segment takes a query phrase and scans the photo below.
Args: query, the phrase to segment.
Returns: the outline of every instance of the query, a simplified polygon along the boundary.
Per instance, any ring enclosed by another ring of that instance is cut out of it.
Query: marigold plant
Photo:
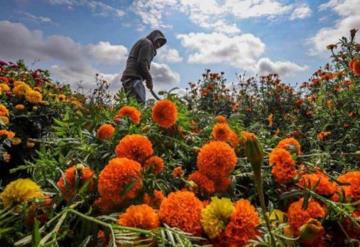
[[[114,118],[115,121],[117,121],[122,118],[127,117],[135,124],[139,124],[141,119],[141,113],[137,108],[130,106],[123,106],[118,112]]]
[[[336,183],[332,182],[328,176],[321,172],[315,172],[317,173],[307,174],[303,175],[300,179],[298,183],[299,186],[304,187],[310,188],[314,188],[315,192],[321,195],[328,196],[330,196],[335,193],[337,188]]]
[[[145,136],[137,134],[131,134],[133,135],[128,135],[121,139],[115,149],[116,156],[119,157],[125,157],[129,159],[135,160],[141,163],[142,163],[148,158],[153,155],[153,151],[152,144],[149,139]]]
[[[177,109],[175,103],[170,100],[164,99],[166,100],[161,100],[156,102],[152,109],[152,120],[156,123],[161,127],[164,128],[168,128],[172,126],[176,123],[177,119]]]
[[[272,167],[272,173],[278,183],[287,183],[293,180],[297,173],[295,162],[292,157],[290,153],[286,150],[282,148],[274,148],[269,155],[269,163]]]
[[[145,169],[147,169],[151,170],[154,174],[158,174],[164,170],[165,164],[164,166],[164,161],[161,157],[157,156],[153,156],[151,157],[145,161],[144,166]]]
[[[110,139],[112,138],[115,132],[115,127],[110,124],[102,124],[97,130],[97,138],[101,140]]]
[[[156,211],[152,208],[146,204],[143,204],[139,205],[133,205],[127,208],[125,212],[121,214],[120,215],[118,219],[118,224],[123,225],[121,226],[134,227],[144,229],[148,229],[148,230],[156,228],[160,226],[159,217]]]

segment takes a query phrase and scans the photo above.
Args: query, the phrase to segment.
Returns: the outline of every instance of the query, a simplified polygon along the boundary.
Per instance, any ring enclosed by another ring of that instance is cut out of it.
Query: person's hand
[[[150,90],[154,89],[153,88],[153,84],[152,80],[147,80],[146,83],[147,88]]]

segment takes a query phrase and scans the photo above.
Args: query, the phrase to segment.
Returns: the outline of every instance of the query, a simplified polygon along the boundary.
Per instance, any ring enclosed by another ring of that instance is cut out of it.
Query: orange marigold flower
[[[254,206],[249,201],[244,199],[240,199],[240,200],[236,202],[234,211],[230,218],[230,220],[225,229],[224,235],[229,245],[227,246],[242,246],[248,243],[249,240],[255,238],[258,234],[257,227],[260,223],[260,218]]]
[[[344,195],[347,201],[348,200],[356,201],[360,199],[360,171],[350,171],[338,177],[337,181],[343,184],[339,186],[336,195],[335,193],[332,199],[338,202],[340,195],[344,194]]]
[[[290,226],[294,231],[294,232],[297,236],[299,233],[299,229],[300,227],[311,219],[317,219],[325,217],[326,213],[326,209],[319,204],[320,203],[313,199],[308,200],[308,204],[306,209],[303,209],[303,206],[304,198],[302,198],[295,202],[294,202],[289,206],[288,211],[288,222]]]
[[[215,119],[216,123],[227,123],[227,121],[226,117],[225,117],[222,115],[218,115]]]
[[[144,166],[145,169],[150,169],[154,174],[158,174],[164,170],[164,162],[162,158],[158,156],[153,156],[151,157],[145,161]]]
[[[175,167],[172,172],[172,175],[174,178],[183,176],[184,174],[184,172],[181,166],[177,166],[179,167]]]
[[[224,142],[217,141],[213,141],[204,145],[200,150],[197,157],[197,166],[198,170],[209,178],[214,180],[220,177],[227,177],[234,169],[237,162],[237,158],[234,150],[231,146]]]
[[[116,156],[119,157],[125,157],[139,162],[142,163],[149,157],[153,155],[153,151],[152,144],[149,139],[145,136],[137,134],[133,134],[131,135],[127,135],[123,138],[122,138],[118,144],[115,149]]]
[[[114,204],[118,204],[125,200],[132,199],[136,197],[138,190],[142,187],[141,165],[136,161],[125,158],[115,158],[109,161],[109,162],[99,174],[98,185],[98,189],[100,196],[106,200],[108,200]]]
[[[6,92],[10,91],[10,87],[5,83],[0,83],[0,92]]]
[[[184,191],[171,192],[168,197],[163,200],[160,206],[159,214],[161,222],[162,222],[172,227],[176,227],[186,232],[199,236],[201,233],[202,229],[200,221],[201,217],[201,211],[203,207],[202,203],[192,192]]]
[[[205,193],[206,194],[211,194],[215,192],[214,182],[200,172],[197,171],[189,175],[188,180],[191,181],[195,182],[199,188],[200,191]]]
[[[332,132],[327,131],[323,132],[325,131],[321,131],[321,132],[317,134],[317,139],[318,141],[322,141],[326,139],[331,133]]]
[[[66,169],[63,176],[58,179],[57,185],[59,188],[65,200],[70,200],[80,188],[86,184],[84,183],[88,183],[87,186],[89,192],[93,190],[95,185],[93,179],[94,173],[89,167],[79,164],[81,165],[76,165],[69,167],[71,168]]]
[[[321,195],[328,196],[330,196],[336,192],[336,184],[330,180],[328,176],[321,172],[316,172],[318,173],[307,174],[303,175],[297,184],[301,187],[314,188],[315,186],[315,192]]]
[[[230,135],[227,141],[229,144],[230,142],[230,144],[234,149],[240,142],[240,140],[237,134],[233,131],[231,131]]]
[[[0,130],[0,137],[5,136],[9,139],[11,139],[15,137],[15,133],[11,131],[5,130]]]
[[[154,190],[152,194],[152,195],[145,193],[143,197],[143,202],[154,208],[158,209],[160,207],[161,203],[165,197],[161,190]]]
[[[299,142],[294,138],[286,138],[282,140],[281,140],[276,147],[277,148],[283,148],[287,150],[292,153],[292,152],[296,152],[297,155],[301,154],[301,146]]]
[[[292,158],[291,154],[286,150],[282,148],[274,148],[270,154],[269,157],[269,163],[272,167],[272,173],[278,183],[287,183],[291,181],[296,175],[296,167],[295,162]]]
[[[41,102],[43,97],[41,93],[37,91],[30,89],[29,91],[28,89],[25,95],[25,99],[29,102],[33,104],[37,104]]]
[[[228,125],[229,124],[223,123],[218,123],[213,127],[211,135],[214,139],[220,141],[226,141],[228,140],[230,136],[232,131]]]
[[[5,105],[1,104],[0,105],[0,116],[8,116],[9,115],[9,111]]]
[[[161,127],[164,128],[168,128],[172,126],[176,123],[177,117],[177,109],[175,103],[169,100],[165,99],[166,100],[161,100],[156,102],[152,109],[152,120],[156,123]]]
[[[26,107],[22,104],[17,104],[16,106],[15,104],[15,109],[18,110],[24,110],[25,108]]]
[[[27,91],[31,90],[30,86],[23,82],[19,82],[17,85],[15,81],[14,87],[12,91],[15,95],[19,97],[22,96],[26,95]]]
[[[97,130],[97,138],[101,140],[110,139],[113,137],[115,130],[114,126],[113,126],[110,124],[102,124]]]
[[[132,227],[150,230],[151,229],[157,228],[160,226],[159,217],[155,210],[146,204],[143,204],[139,205],[133,205],[127,208],[125,212],[120,215],[118,220],[118,224],[123,226]]]
[[[117,121],[122,118],[124,117],[128,117],[134,124],[139,124],[141,119],[141,113],[137,108],[130,106],[123,106],[118,112],[114,118],[115,121]]]
[[[358,58],[354,58],[350,61],[349,65],[351,65],[350,69],[351,69],[354,75],[359,76],[360,76],[360,59]]]

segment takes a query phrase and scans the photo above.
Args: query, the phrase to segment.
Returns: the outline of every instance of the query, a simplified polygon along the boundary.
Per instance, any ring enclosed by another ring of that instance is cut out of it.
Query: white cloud
[[[109,42],[101,41],[97,44],[86,45],[85,49],[86,51],[91,58],[95,59],[96,64],[97,63],[110,64],[117,64],[126,60],[128,52],[128,50],[125,46],[121,45],[113,45]]]
[[[51,18],[43,16],[36,16],[30,13],[26,12],[18,12],[28,19],[35,22],[44,23],[54,23]]]
[[[253,70],[257,60],[264,51],[265,49],[265,44],[258,38],[251,34],[245,34],[234,36],[230,36],[220,33],[191,33],[187,34],[181,34],[177,36],[183,46],[193,53],[189,54],[188,62],[191,63],[216,64],[221,63],[226,63],[234,67],[244,69]]]
[[[293,11],[290,17],[290,20],[303,19],[308,17],[311,16],[312,11],[308,4],[302,4],[298,6],[293,10]]]
[[[306,70],[309,68],[306,66],[301,66],[291,62],[287,61],[278,61],[274,62],[268,58],[262,58],[257,62],[256,69],[257,73],[261,75],[265,75],[275,73],[280,75],[281,76],[286,76],[291,75],[297,72],[301,72]]]
[[[167,47],[169,46],[165,46],[163,47],[157,51],[157,55],[156,55],[155,59],[161,62],[177,63],[183,61],[183,56],[182,58],[178,51],[178,50],[171,48]]]
[[[111,16],[120,17],[125,15],[125,13],[123,10],[115,8],[102,2],[94,0],[48,0],[49,3],[55,5],[65,5],[69,8],[71,9],[77,6],[85,6],[91,10],[94,14],[102,16]]]
[[[171,69],[168,65],[164,64],[157,63],[153,62],[151,65],[151,67],[150,72],[151,72],[154,83],[154,86],[156,86],[156,84],[166,84],[171,85],[178,83],[180,80],[180,75],[177,73],[171,70]]]
[[[322,11],[330,9],[336,12],[340,17],[337,21],[334,26],[321,28],[313,38],[311,38],[311,42],[314,44],[315,50],[314,52],[320,52],[325,51],[327,45],[337,43],[339,39],[343,36],[349,37],[349,30],[355,28],[360,28],[360,0],[331,0],[326,3],[319,6],[319,10]],[[360,42],[360,38],[357,34],[357,41]]]

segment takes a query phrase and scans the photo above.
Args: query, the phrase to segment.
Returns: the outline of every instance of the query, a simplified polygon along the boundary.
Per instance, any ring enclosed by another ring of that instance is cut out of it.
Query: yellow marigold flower
[[[1,104],[0,105],[0,116],[8,116],[9,115],[9,111],[5,105]]]
[[[25,108],[26,107],[22,104],[17,104],[16,106],[15,104],[15,109],[18,110],[24,110]]]
[[[10,91],[10,87],[6,84],[4,83],[0,83],[0,91],[5,92]]]
[[[218,197],[212,197],[210,203],[202,210],[201,215],[201,223],[204,230],[211,239],[215,238],[220,235],[220,234],[225,228],[228,221],[234,210],[233,204],[229,198],[223,198],[219,199]]]
[[[42,94],[40,92],[33,90],[31,90],[31,89],[27,91],[25,97],[27,101],[33,104],[36,104],[42,102]]]
[[[8,125],[9,123],[10,122],[8,117],[4,116],[0,116],[0,123],[4,125]]]
[[[15,86],[12,91],[13,91],[14,94],[19,97],[26,95],[27,91],[32,89],[30,87],[30,86],[25,83],[21,82],[23,83],[16,84],[18,85],[15,84]]]
[[[66,95],[62,94],[58,95],[57,99],[61,102],[65,101],[66,99]]]
[[[27,85],[25,82],[17,80],[18,81],[14,81],[14,87],[21,85]]]
[[[10,183],[5,187],[4,191],[0,194],[0,198],[3,202],[5,207],[11,206],[11,205],[19,203],[22,203],[32,199],[39,198],[43,198],[44,196],[41,190],[40,186],[30,179],[22,179],[20,178]]]

